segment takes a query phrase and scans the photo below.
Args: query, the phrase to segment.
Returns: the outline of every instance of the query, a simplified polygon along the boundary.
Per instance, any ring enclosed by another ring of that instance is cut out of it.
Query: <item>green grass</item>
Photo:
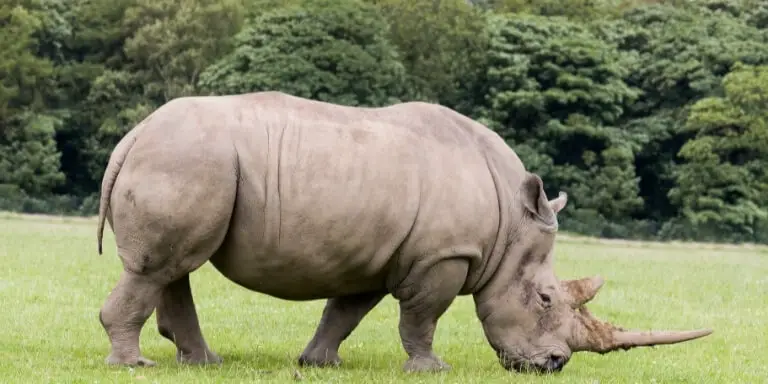
[[[111,234],[107,230],[105,256],[96,254],[94,219],[57,219],[3,214],[0,221],[0,382],[90,383],[113,382],[159,383],[292,382],[297,369],[305,381],[340,383],[395,382],[508,383],[512,382],[585,383],[763,383],[768,376],[768,253],[764,248],[712,247],[597,241],[563,236],[556,249],[557,269],[562,279],[600,274],[608,281],[590,307],[596,315],[628,327],[681,329],[713,327],[715,334],[689,343],[601,355],[577,353],[561,374],[537,377],[506,372],[501,368],[485,340],[470,297],[460,297],[441,319],[435,338],[435,351],[454,367],[453,372],[407,376],[400,371],[405,358],[397,332],[398,314],[396,302],[388,297],[366,317],[339,352],[346,363],[339,369],[298,369],[296,359],[313,333],[324,302],[291,303],[250,292],[232,284],[208,265],[192,275],[193,290],[204,334],[212,348],[226,360],[221,367],[190,367],[176,365],[173,345],[157,334],[154,315],[149,320],[140,339],[144,355],[160,364],[154,368],[109,368],[103,363],[110,346],[97,318],[100,306],[116,281],[120,268]]]

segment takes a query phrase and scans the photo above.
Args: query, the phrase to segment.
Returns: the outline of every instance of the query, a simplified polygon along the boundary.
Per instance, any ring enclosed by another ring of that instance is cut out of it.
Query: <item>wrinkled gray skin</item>
[[[493,131],[445,107],[416,102],[376,109],[354,108],[307,100],[275,92],[242,95],[180,98],[165,104],[128,133],[114,149],[103,180],[98,237],[100,253],[105,218],[111,224],[124,270],[99,313],[112,347],[107,363],[125,365],[155,365],[140,353],[139,332],[155,309],[159,332],[177,345],[177,360],[188,363],[218,363],[222,360],[208,347],[201,333],[189,284],[189,274],[208,261],[227,278],[248,289],[286,300],[329,299],[315,334],[298,360],[303,365],[339,365],[338,346],[385,295],[391,294],[400,304],[399,331],[407,357],[405,371],[438,371],[450,368],[431,349],[437,321],[457,295],[471,294],[488,340],[506,369],[557,371],[579,350],[605,351],[640,345],[615,338],[620,329],[598,322],[581,305],[592,297],[603,282],[598,278],[561,282],[554,276],[552,252],[557,226],[556,214],[566,206],[566,195],[548,202],[540,177],[526,171],[518,156]]]

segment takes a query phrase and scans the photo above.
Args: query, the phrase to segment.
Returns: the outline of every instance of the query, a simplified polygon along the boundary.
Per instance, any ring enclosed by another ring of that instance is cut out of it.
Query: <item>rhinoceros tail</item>
[[[124,162],[130,150],[133,146],[137,137],[138,129],[132,131],[117,144],[111,155],[102,180],[98,219],[97,238],[99,255],[101,255],[103,250],[102,244],[107,210],[109,209],[111,195],[113,187]]]

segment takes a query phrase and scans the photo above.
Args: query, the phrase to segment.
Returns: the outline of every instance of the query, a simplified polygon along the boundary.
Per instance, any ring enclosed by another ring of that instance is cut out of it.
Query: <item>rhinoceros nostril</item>
[[[558,354],[553,354],[549,356],[547,366],[548,364],[547,370],[552,371],[561,371],[567,361],[564,355]]]

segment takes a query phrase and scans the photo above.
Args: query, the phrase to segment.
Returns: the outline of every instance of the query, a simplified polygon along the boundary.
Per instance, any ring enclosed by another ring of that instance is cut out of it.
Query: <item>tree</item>
[[[643,91],[638,100],[627,107],[620,123],[621,128],[641,146],[635,157],[635,170],[640,179],[640,195],[645,202],[644,216],[659,223],[679,217],[681,207],[669,200],[669,192],[676,184],[675,169],[677,161],[676,155],[691,136],[689,131],[683,130],[690,106],[700,99],[720,92],[722,78],[728,73],[735,62],[740,61],[751,64],[768,63],[768,47],[765,34],[728,12],[716,11],[697,3],[674,6],[668,1],[661,4],[642,4],[628,9],[620,19],[593,22],[590,27],[604,41],[616,46],[622,54],[622,66],[628,69],[624,79],[627,84]],[[663,231],[671,231],[670,223]]]
[[[642,202],[637,195],[637,181],[633,166],[634,151],[638,149],[627,135],[615,126],[625,109],[638,95],[637,91],[626,85],[622,79],[628,75],[615,48],[599,40],[583,26],[563,18],[520,15],[495,17],[487,70],[487,101],[478,111],[481,120],[501,134],[520,155],[529,168],[547,180],[548,193],[555,194],[559,190],[566,190],[579,197],[573,204],[582,216],[591,216],[591,220],[622,220],[640,207]]]
[[[147,98],[159,105],[178,97],[197,94],[197,83],[201,72],[218,58],[232,50],[232,37],[241,29],[243,8],[240,0],[136,0],[136,4],[128,8],[123,23],[126,29],[135,31],[125,42],[124,49],[132,70],[142,77]]]
[[[408,98],[435,102],[464,111],[469,111],[476,98],[475,89],[482,73],[483,63],[488,42],[485,15],[479,8],[474,8],[464,0],[367,0],[367,2],[377,5],[390,24],[389,38],[397,47],[408,76]]]
[[[626,13],[624,19],[635,28],[620,41],[620,49],[637,51],[638,60],[627,78],[628,83],[644,90],[644,95],[631,111],[634,116],[645,116],[655,109],[678,108],[700,98],[707,96],[718,89],[721,78],[730,71],[732,65],[738,61],[754,65],[768,62],[768,51],[766,43],[766,35],[757,29],[745,24],[741,20],[726,13],[700,11],[661,5],[653,5],[634,9]]]
[[[63,155],[62,169],[67,173],[67,191],[83,196],[98,192],[102,175],[111,150],[125,133],[157,107],[173,98],[197,94],[198,90],[195,85],[202,70],[231,48],[231,40],[242,24],[243,4],[238,0],[188,0],[176,1],[118,0],[75,0],[65,16],[71,24],[71,32],[61,44],[63,58],[57,69],[59,74],[58,87],[64,94],[63,100],[72,100],[66,107],[70,113],[57,137]]]
[[[201,75],[199,84],[208,92],[221,94],[244,93],[257,91],[278,90],[298,96],[350,105],[379,106],[393,103],[404,95],[406,83],[405,71],[394,46],[387,40],[388,28],[375,7],[356,0],[318,0],[306,2],[303,6],[288,6],[264,13],[248,23],[236,37],[236,47],[233,51],[205,70]]]
[[[703,98],[694,104],[684,129],[695,137],[680,148],[679,156],[685,161],[675,171],[677,186],[669,192],[670,198],[682,207],[682,215],[692,225],[711,235],[729,234],[732,240],[754,240],[755,230],[759,223],[768,219],[768,112],[768,66],[747,66],[739,63],[722,81],[724,96]]]
[[[615,4],[598,0],[483,0],[479,2],[483,7],[492,9],[498,13],[506,13],[527,14],[543,16],[566,17],[571,20],[583,22],[604,17],[610,17],[616,15],[619,11],[619,7]]]
[[[43,26],[38,13],[21,5],[11,2],[0,5],[0,45],[0,76],[0,183],[16,186],[24,192],[35,195],[47,195],[63,181],[64,177],[59,168],[60,155],[56,148],[55,133],[61,122],[60,118],[46,111],[46,100],[51,90],[53,67],[51,62],[36,55],[38,40],[37,35]]]

